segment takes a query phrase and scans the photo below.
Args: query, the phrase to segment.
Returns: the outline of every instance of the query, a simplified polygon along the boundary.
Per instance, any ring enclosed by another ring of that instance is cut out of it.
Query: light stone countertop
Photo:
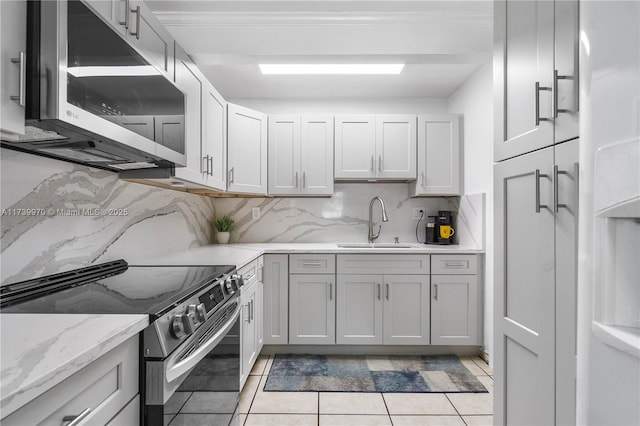
[[[0,358],[0,402],[1,416],[5,417],[61,382],[109,351],[146,328],[149,323],[149,315],[94,315],[72,314],[0,314],[0,333],[1,337]]]
[[[409,248],[341,248],[335,243],[234,243],[232,244],[215,244],[203,246],[151,258],[145,257],[126,259],[132,265],[235,265],[239,268],[264,254],[280,254],[315,253],[356,254],[481,254],[485,251],[471,247],[461,247],[457,245],[444,246],[426,245],[417,243],[411,244]]]

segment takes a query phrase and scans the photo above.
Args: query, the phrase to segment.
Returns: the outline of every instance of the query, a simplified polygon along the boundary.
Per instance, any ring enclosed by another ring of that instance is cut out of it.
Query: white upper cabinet
[[[202,104],[203,82],[206,81],[196,66],[182,49],[178,48],[176,60],[175,79],[176,84],[185,94],[185,121],[184,126],[186,154],[186,166],[174,169],[176,177],[182,179],[195,183],[203,183],[204,165],[202,161]]]
[[[154,15],[142,0],[89,0],[85,2],[107,21],[111,23],[116,30],[121,33],[126,40],[155,65],[167,73],[170,78],[174,78],[174,39]]]
[[[495,2],[494,19],[495,53],[494,58],[495,102],[495,138],[494,158],[498,161],[578,137],[578,94],[579,88],[578,61],[579,11],[578,0],[546,1],[528,1],[509,0]]]
[[[416,115],[342,115],[335,118],[335,179],[416,179]]]
[[[0,91],[2,99],[0,103],[0,133],[3,139],[6,137],[11,139],[12,134],[24,134],[25,109],[26,93],[25,88],[26,80],[26,1],[0,1],[0,20],[1,24],[0,31],[2,41],[1,45],[0,76]]]
[[[376,154],[376,177],[381,178],[416,179],[416,115],[376,115]]]
[[[335,178],[340,179],[344,178],[355,179],[371,178],[375,176],[375,115],[342,115],[335,117]]]
[[[418,171],[416,182],[410,183],[410,194],[414,196],[425,195],[462,195],[463,167],[462,145],[460,135],[460,116],[448,114],[444,115],[426,114],[418,116],[418,159],[417,163]]]
[[[277,115],[269,117],[269,194],[276,195],[331,195],[333,191],[333,116],[305,116]]]
[[[226,179],[227,175],[226,160],[227,131],[226,126],[226,102],[223,98],[210,83],[205,82],[203,97],[203,109],[202,113],[203,125],[202,156],[204,167],[205,184],[206,186],[222,190],[226,190]]]
[[[267,194],[267,118],[265,114],[233,104],[227,103],[228,133],[228,191],[242,193]]]

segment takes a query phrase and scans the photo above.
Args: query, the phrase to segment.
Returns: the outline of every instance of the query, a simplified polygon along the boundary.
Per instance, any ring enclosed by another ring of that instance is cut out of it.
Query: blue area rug
[[[265,391],[361,392],[410,393],[457,393],[466,392],[477,393],[488,392],[482,384],[460,361],[455,355],[421,356],[375,356],[353,355],[310,355],[276,354],[264,388]]]

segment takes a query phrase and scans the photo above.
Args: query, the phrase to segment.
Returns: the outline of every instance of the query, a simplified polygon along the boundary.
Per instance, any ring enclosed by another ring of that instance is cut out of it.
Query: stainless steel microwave
[[[28,1],[26,80],[26,136],[12,141],[3,141],[3,146],[70,161],[115,170],[181,166],[185,165],[185,95],[170,79],[124,39],[111,25],[92,9],[91,4],[78,0]]]

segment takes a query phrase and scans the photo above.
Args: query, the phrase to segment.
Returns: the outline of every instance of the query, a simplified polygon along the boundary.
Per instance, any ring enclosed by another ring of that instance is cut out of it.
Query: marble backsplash
[[[425,216],[437,214],[437,210],[452,210],[456,218],[459,245],[467,247],[483,248],[484,206],[484,194],[459,197],[410,198],[407,183],[343,183],[335,185],[334,194],[331,198],[241,198],[216,199],[215,204],[218,216],[229,215],[237,222],[237,230],[232,235],[232,242],[253,243],[356,242],[366,242],[368,233],[368,212],[370,200],[375,196],[379,196],[384,200],[389,219],[386,223],[381,222],[380,204],[375,203],[373,218],[376,228],[382,224],[382,228],[378,242],[392,243],[397,236],[400,242],[415,243],[417,219],[413,219],[413,207],[425,209]],[[253,207],[259,207],[261,212],[260,219],[252,219]],[[424,220],[418,230],[419,241],[424,242]]]
[[[8,150],[1,149],[1,182],[0,207],[2,211],[1,223],[0,276],[3,284],[59,272],[95,263],[128,257],[143,250],[150,256],[160,255],[210,243],[212,236],[210,224],[215,215],[214,200],[207,197],[120,181],[114,173]]]

